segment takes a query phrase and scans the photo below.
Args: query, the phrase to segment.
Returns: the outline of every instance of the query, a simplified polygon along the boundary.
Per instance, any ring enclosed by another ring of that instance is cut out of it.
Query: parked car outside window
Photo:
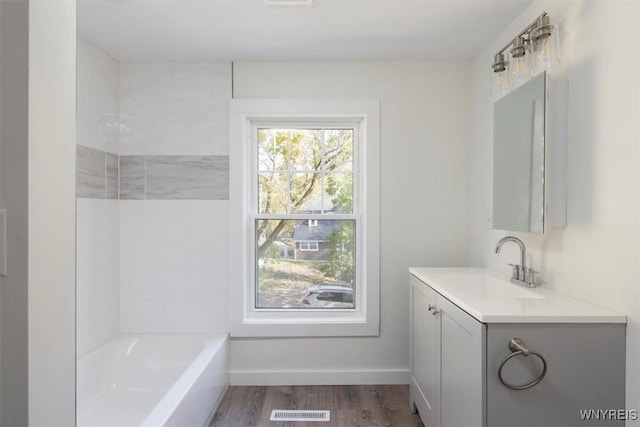
[[[350,287],[342,285],[335,285],[323,284],[321,285],[309,287],[302,301],[303,306],[307,307],[322,308],[354,308],[353,289]]]

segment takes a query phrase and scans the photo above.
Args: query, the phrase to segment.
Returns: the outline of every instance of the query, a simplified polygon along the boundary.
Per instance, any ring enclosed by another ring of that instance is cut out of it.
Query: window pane
[[[347,171],[353,171],[353,135],[354,133],[352,129],[328,129],[324,131],[324,151],[326,170]]]
[[[322,208],[322,200],[321,196],[322,184],[321,174],[317,173],[297,173],[291,175],[290,198],[290,213],[307,213],[318,214],[323,213]]]
[[[342,213],[353,213],[353,174],[349,172],[330,173],[325,175],[323,187],[324,191],[323,198],[323,206],[325,212]]]
[[[287,170],[288,166],[287,160],[288,158],[288,139],[285,132],[272,129],[258,129],[258,166],[260,171],[264,171]]]
[[[323,130],[303,129],[291,129],[289,133],[290,160],[289,169],[293,171],[314,171],[321,170],[322,164],[322,156],[323,134]]]
[[[355,260],[355,221],[350,220],[303,220],[256,220],[257,240],[257,261],[256,308],[314,308],[349,309],[354,308]]]
[[[277,173],[270,172],[266,173],[260,173],[258,177],[258,204],[260,213],[287,213],[288,197],[289,175],[284,173]]]
[[[322,130],[312,129],[258,129],[258,199],[259,213],[285,214],[304,213],[320,214],[338,212],[351,214],[353,202],[353,130],[329,129]]]

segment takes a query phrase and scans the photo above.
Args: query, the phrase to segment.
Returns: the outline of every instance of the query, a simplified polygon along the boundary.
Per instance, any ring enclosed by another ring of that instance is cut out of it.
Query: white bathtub
[[[77,427],[175,426],[184,427],[201,427],[209,423],[217,406],[229,383],[228,364],[228,337],[220,335],[216,336],[199,334],[152,334],[146,335],[121,335],[109,341],[79,360],[77,367]]]

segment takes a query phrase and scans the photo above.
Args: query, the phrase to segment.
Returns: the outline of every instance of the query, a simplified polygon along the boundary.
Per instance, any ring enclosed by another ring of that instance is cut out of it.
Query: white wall
[[[76,14],[75,1],[29,0],[28,166],[28,394],[29,398],[28,423],[32,426],[69,426],[75,424],[75,251],[75,223],[76,33]]]
[[[228,332],[228,200],[120,200],[120,329],[124,333],[197,332]],[[149,63],[121,63],[119,69],[119,94],[122,129],[120,136],[120,155],[228,155],[228,105],[231,94],[231,67],[229,63]]]
[[[28,69],[29,15],[28,2],[24,1],[0,2],[0,208],[7,209],[8,240],[7,245],[8,275],[0,278],[0,348],[2,352],[0,359],[0,425],[22,426],[27,425],[28,413],[28,374],[26,361],[28,356],[27,302],[28,282],[28,209],[27,203],[28,121]]]
[[[507,272],[507,263],[518,259],[513,247],[499,255],[492,253],[495,242],[507,232],[484,230],[484,219],[491,201],[492,112],[490,93],[490,65],[495,52],[545,9],[553,21],[560,24],[562,36],[562,62],[554,73],[554,78],[567,79],[569,84],[568,149],[568,226],[564,229],[551,229],[544,236],[516,233],[527,245],[530,264],[540,271],[546,285],[559,291],[624,313],[628,316],[627,337],[627,409],[640,408],[640,253],[640,162],[638,138],[640,134],[640,113],[638,104],[640,97],[640,3],[636,1],[536,1],[474,60],[472,79],[472,111],[469,189],[469,264],[475,266],[485,266]]]
[[[106,199],[78,198],[76,214],[77,220],[77,357],[83,356],[119,332],[119,205],[118,200]],[[103,151],[117,154],[119,140],[118,63],[82,37],[78,37],[77,60],[77,144]]]
[[[231,345],[232,383],[355,383],[408,382],[409,347],[408,288],[408,267],[421,265],[444,266],[463,265],[466,261],[466,200],[470,83],[469,63],[234,63],[234,98],[348,98],[381,99],[381,335],[373,338],[233,339]]]

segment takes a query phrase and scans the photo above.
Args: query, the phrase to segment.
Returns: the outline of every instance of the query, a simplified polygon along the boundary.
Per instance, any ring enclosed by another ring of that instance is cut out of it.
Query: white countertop
[[[626,323],[626,316],[604,308],[565,295],[544,287],[528,288],[510,283],[508,275],[482,268],[409,268],[410,273],[475,318],[484,323]]]

